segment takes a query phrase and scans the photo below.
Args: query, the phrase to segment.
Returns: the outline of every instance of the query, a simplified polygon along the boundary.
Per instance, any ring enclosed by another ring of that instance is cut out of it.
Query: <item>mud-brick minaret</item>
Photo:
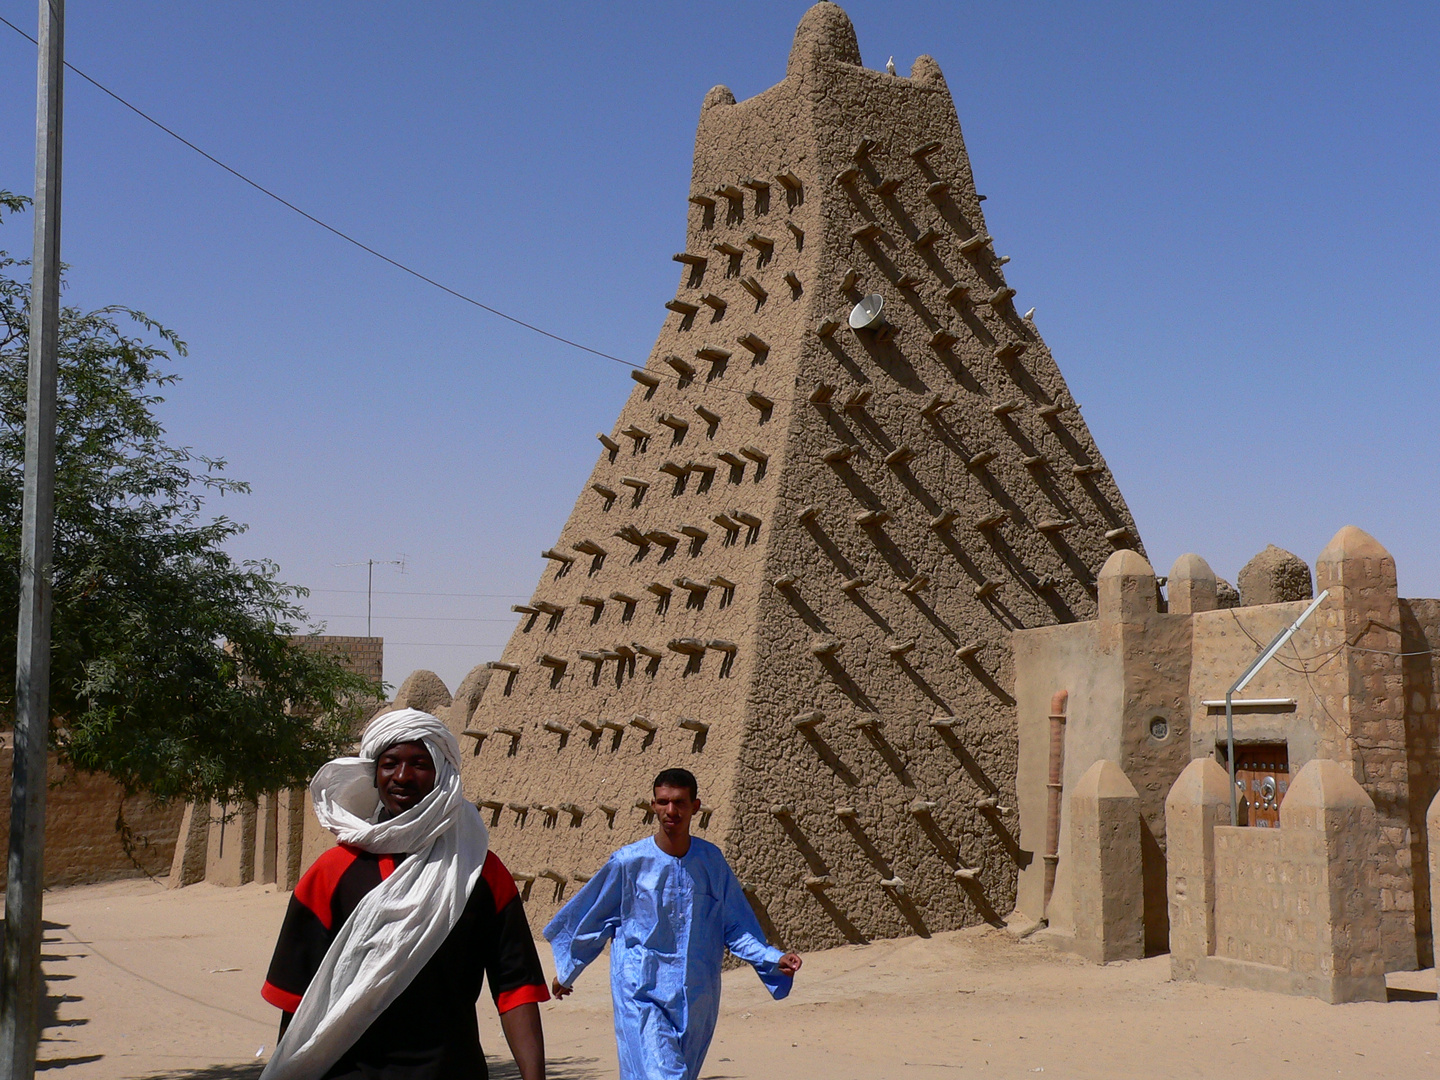
[[[515,870],[535,876],[528,898],[537,924],[617,847],[654,829],[640,807],[655,771],[673,764],[693,769],[711,810],[699,833],[723,847],[774,935],[796,948],[954,928],[1011,911],[1020,851],[1012,816],[1017,743],[1011,694],[1010,630],[1095,615],[1095,575],[1113,549],[1140,546],[1133,522],[1034,323],[1017,314],[984,220],[952,100],[936,61],[921,56],[906,79],[863,68],[852,25],[839,6],[820,2],[802,18],[783,82],[740,104],[724,86],[708,92],[701,110],[678,285],[653,351],[581,495],[471,723],[476,751],[466,767],[467,791],[490,811],[495,847]],[[852,331],[846,317],[867,293],[885,298],[880,325]]]

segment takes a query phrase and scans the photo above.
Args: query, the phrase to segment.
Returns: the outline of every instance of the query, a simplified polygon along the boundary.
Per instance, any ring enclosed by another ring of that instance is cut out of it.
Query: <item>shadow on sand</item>
[[[237,1064],[219,1064],[202,1068],[148,1073],[137,1080],[257,1080],[264,1068],[264,1062],[257,1061]],[[594,1080],[601,1075],[596,1059],[584,1058],[552,1058],[547,1061],[547,1077],[551,1080]],[[519,1080],[520,1074],[512,1061],[487,1058],[490,1080]],[[74,1063],[87,1059],[75,1059]]]
[[[1437,992],[1390,987],[1387,990],[1387,1002],[1420,1002],[1437,1000]]]
[[[89,1019],[81,1017],[61,1019],[59,1015],[61,1005],[72,1005],[83,1000],[80,996],[63,992],[64,984],[74,979],[75,975],[57,967],[77,957],[60,950],[75,944],[60,935],[58,931],[68,931],[69,925],[44,920],[42,924],[42,974],[45,986],[45,997],[40,1006],[41,1037],[37,1050],[36,1072],[60,1069],[101,1060],[104,1054],[66,1054],[65,1050],[74,1043],[65,1030],[86,1025]]]
[[[196,1069],[188,1069],[145,1074],[142,1080],[254,1080],[260,1076],[266,1063],[259,1061],[236,1064],[219,1064]]]
[[[548,1058],[546,1066],[546,1075],[549,1080],[594,1080],[601,1075],[598,1059],[570,1057],[572,1058]],[[513,1061],[487,1058],[490,1080],[519,1080],[520,1074]]]

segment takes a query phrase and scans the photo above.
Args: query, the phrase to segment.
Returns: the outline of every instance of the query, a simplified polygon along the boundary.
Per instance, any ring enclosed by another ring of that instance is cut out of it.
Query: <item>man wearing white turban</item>
[[[522,1080],[545,1080],[544,1051],[538,1004],[549,999],[544,977],[514,879],[488,847],[488,834],[478,811],[461,793],[458,741],[436,716],[405,708],[376,717],[363,733],[358,757],[337,758],[323,766],[310,785],[316,816],[340,841],[305,872],[294,891],[261,996],[282,1010],[281,1040],[261,1077],[265,1080],[485,1080],[488,1074],[479,1041],[475,1004],[486,976]]]

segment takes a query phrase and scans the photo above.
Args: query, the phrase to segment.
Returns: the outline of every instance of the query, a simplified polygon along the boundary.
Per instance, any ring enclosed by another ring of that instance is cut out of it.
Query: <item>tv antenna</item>
[[[398,566],[400,575],[406,572],[408,556],[402,553],[397,560],[377,560],[372,558],[362,561],[334,564],[339,567],[367,566],[367,612],[366,616],[367,624],[367,637],[373,636],[371,631],[373,591],[373,570],[376,565],[387,565]]]

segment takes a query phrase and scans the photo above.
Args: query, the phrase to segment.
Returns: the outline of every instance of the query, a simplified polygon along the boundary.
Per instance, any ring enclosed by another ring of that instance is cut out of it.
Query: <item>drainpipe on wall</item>
[[[1053,891],[1058,863],[1065,732],[1068,690],[1060,690],[1053,695],[1050,712],[1050,730],[1046,850],[1044,856],[1044,891],[1042,917],[1048,918],[1048,907]]]

